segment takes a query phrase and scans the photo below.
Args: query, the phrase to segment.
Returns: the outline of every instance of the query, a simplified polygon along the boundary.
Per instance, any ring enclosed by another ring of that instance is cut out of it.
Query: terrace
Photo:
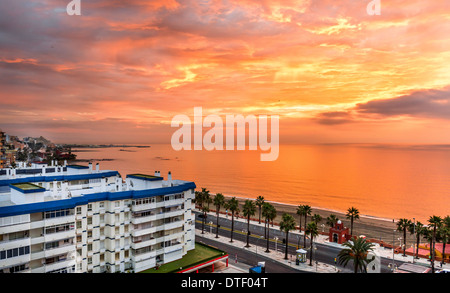
[[[187,254],[181,259],[162,265],[158,268],[153,268],[140,272],[143,273],[178,273],[195,271],[200,268],[211,265],[218,261],[224,260],[228,258],[228,254],[222,250],[196,242],[195,245],[195,249],[187,252]]]

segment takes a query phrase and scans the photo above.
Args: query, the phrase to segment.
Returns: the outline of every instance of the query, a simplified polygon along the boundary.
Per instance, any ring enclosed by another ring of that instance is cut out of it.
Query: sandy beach
[[[394,237],[396,247],[400,246],[399,237],[403,238],[403,232],[398,231],[394,232],[397,228],[396,223],[390,220],[367,216],[360,215],[360,219],[354,220],[353,229],[353,235],[365,235],[368,239],[372,239],[384,242],[391,245]],[[344,226],[350,228],[350,220],[346,218],[345,213],[312,207],[312,211],[311,215],[318,214],[322,216],[322,221],[318,224],[319,228],[319,232],[328,232],[329,228],[326,224],[326,218],[331,214],[335,214],[344,224]],[[297,206],[280,203],[276,202],[266,201],[272,204],[277,211],[277,216],[274,222],[276,224],[280,222],[283,214],[288,213],[292,214],[298,226],[299,220],[299,216],[296,214]],[[407,249],[415,243],[415,237],[407,231]],[[242,218],[242,206],[246,199],[247,198],[240,198],[236,197],[240,204],[240,215]],[[257,210],[253,219],[258,219],[259,209],[257,206]],[[226,195],[224,199],[228,200],[232,197]],[[302,218],[302,228],[304,224],[304,215]],[[308,223],[312,217],[308,215]],[[221,212],[225,212],[225,209],[221,208]],[[211,210],[215,208],[210,205]],[[324,223],[324,227],[320,226]],[[402,239],[400,243],[404,243]]]

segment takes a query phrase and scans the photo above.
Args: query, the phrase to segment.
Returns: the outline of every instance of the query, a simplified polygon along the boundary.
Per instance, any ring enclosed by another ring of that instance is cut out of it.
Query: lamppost
[[[278,237],[274,237],[275,243],[275,253],[277,253],[277,247]]]
[[[212,234],[212,226],[213,222],[211,221],[209,222],[210,226],[210,234]]]
[[[258,250],[258,244],[259,240],[264,238],[264,236],[260,236],[260,238],[259,236],[256,242],[256,246],[255,244],[256,248],[256,259],[258,255],[258,253],[257,248]]]
[[[396,230],[393,230],[393,242],[392,246],[393,254],[393,266],[392,270],[394,271],[395,261],[395,234]]]

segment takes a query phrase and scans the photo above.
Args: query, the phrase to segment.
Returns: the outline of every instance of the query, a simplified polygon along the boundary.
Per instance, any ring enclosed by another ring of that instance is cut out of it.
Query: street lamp
[[[213,222],[211,221],[209,222],[210,226],[210,234],[212,234],[212,226]]]
[[[259,240],[264,238],[264,236],[260,236],[257,240],[256,243],[255,247],[256,245],[256,259],[258,255],[257,248],[258,250],[258,244]]]
[[[274,237],[275,243],[275,251],[277,254],[277,247],[278,237]]]
[[[393,252],[393,256],[392,260],[393,258],[392,270],[394,270],[395,262],[395,234],[396,230],[393,230],[393,241],[392,248]]]

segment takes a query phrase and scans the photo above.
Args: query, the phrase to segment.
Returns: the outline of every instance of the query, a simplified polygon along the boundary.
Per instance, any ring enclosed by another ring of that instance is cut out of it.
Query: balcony
[[[4,241],[0,242],[0,247],[1,245],[2,250],[6,250],[15,248],[19,247],[30,246],[31,242],[31,238],[29,237],[25,237],[27,238],[13,239],[15,240]]]
[[[157,219],[157,215],[155,214],[151,215],[142,217],[134,217],[131,219],[131,223],[134,224],[139,224],[147,222],[154,221]]]
[[[139,240],[132,243],[131,244],[131,248],[135,249],[139,249],[145,247],[153,245],[157,243],[157,240],[154,238],[151,239],[140,241]]]
[[[131,260],[134,262],[138,262],[150,259],[154,259],[156,257],[157,251],[152,251],[144,253],[137,255],[135,255],[131,256]]]
[[[52,242],[57,240],[61,240],[69,238],[73,238],[76,236],[75,233],[76,229],[72,229],[70,230],[59,232],[49,234],[45,234],[44,236],[45,242]]]
[[[74,264],[75,266],[75,261],[70,259],[63,259],[65,260],[60,260],[60,261],[49,264],[47,264],[44,266],[46,274],[48,272],[49,272],[73,266]]]
[[[53,226],[63,224],[71,223],[75,222],[75,215],[73,214],[71,215],[70,215],[59,217],[45,219],[43,220],[46,227],[47,226]]]
[[[60,246],[55,248],[47,249],[44,252],[45,257],[47,258],[63,254],[67,254],[67,253],[75,251],[76,247],[75,244],[68,244],[66,245]]]
[[[180,243],[167,247],[164,248],[164,252],[165,254],[173,252],[179,250],[181,250],[183,245]]]

